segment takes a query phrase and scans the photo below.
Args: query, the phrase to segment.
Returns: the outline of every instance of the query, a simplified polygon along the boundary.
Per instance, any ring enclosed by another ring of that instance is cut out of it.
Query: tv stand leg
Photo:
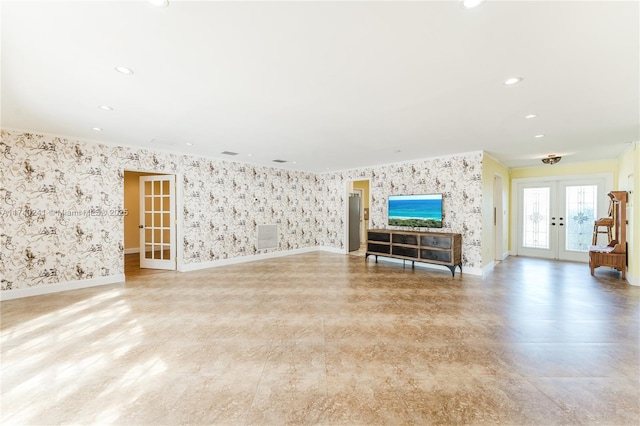
[[[455,271],[456,267],[458,267],[460,268],[460,272],[462,275],[462,263],[459,264],[451,266],[447,266],[450,270],[452,273],[452,277],[456,276],[455,275]]]

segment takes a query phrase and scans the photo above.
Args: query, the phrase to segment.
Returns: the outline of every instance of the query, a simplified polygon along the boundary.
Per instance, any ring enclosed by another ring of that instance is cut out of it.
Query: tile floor
[[[616,272],[600,267],[592,278],[587,265],[510,257],[483,279],[476,276],[417,268],[342,255],[319,252],[186,273],[137,273],[129,269],[127,283],[3,302],[1,306],[1,424],[274,424],[392,424],[470,424],[536,425],[577,424],[638,425],[640,417],[640,289],[622,282]]]

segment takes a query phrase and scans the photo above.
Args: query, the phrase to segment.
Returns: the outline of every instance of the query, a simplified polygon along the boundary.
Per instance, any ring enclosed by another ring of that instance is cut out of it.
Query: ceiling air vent
[[[221,154],[226,155],[234,156],[239,154],[236,152],[228,151],[225,151],[221,152]]]
[[[272,162],[281,163],[286,163],[287,161],[288,160],[275,159],[271,161],[274,161]]]

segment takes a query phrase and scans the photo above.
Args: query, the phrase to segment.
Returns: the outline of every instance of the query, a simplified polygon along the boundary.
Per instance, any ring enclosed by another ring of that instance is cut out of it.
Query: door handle
[[[554,222],[553,222],[550,224],[554,226],[557,224]]]
[[[139,228],[142,229],[144,228],[144,225],[139,225]]]

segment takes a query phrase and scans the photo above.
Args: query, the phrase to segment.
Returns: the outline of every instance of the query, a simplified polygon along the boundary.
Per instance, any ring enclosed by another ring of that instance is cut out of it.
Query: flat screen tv
[[[423,194],[421,195],[390,195],[388,201],[388,224],[392,226],[423,227],[432,228],[442,228],[442,194]]]

